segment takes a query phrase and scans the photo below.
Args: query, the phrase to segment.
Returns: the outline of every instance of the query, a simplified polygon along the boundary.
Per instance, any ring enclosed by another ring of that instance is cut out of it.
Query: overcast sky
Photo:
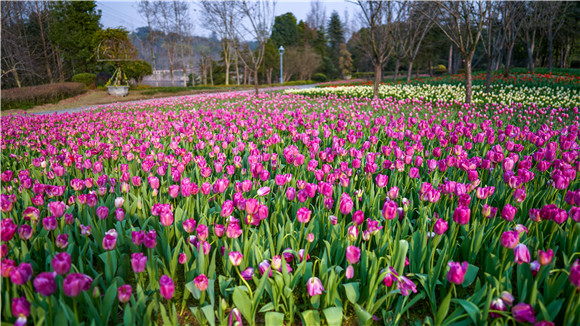
[[[102,10],[102,14],[101,23],[106,27],[115,27],[122,26],[132,31],[139,27],[146,26],[146,22],[142,19],[137,10],[137,5],[138,1],[119,1],[101,0],[97,1],[98,9]],[[296,16],[297,20],[305,20],[310,8],[310,0],[296,0],[292,1],[286,0],[278,0],[276,4],[276,15],[280,15],[290,11]],[[345,10],[348,11],[349,19],[352,21],[357,8],[355,4],[344,1],[322,1],[326,9],[326,14],[327,20],[334,9],[338,12],[342,20],[344,20]],[[212,33],[197,22],[201,13],[197,1],[189,1],[191,4],[191,16],[194,21],[194,30],[191,34],[198,35],[208,36]]]

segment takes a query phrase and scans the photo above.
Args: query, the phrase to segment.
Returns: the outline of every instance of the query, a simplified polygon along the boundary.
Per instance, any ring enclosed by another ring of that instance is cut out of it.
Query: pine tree
[[[329,52],[328,54],[333,66],[335,67],[335,74],[328,77],[336,78],[339,72],[336,68],[340,65],[339,61],[340,57],[340,45],[346,42],[345,41],[344,30],[340,18],[339,14],[335,11],[333,11],[329,19],[327,32],[328,34],[328,42]]]
[[[56,45],[63,56],[71,65],[73,69],[73,73],[89,72],[94,70],[96,61],[95,50],[92,43],[93,37],[101,28],[100,20],[101,16],[101,11],[97,9],[96,1],[63,1],[56,3],[54,8],[49,36],[50,40]]]

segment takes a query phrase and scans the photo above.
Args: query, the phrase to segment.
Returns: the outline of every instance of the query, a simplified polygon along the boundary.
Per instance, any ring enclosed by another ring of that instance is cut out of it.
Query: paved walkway
[[[108,104],[103,104],[92,106],[76,108],[57,110],[46,111],[30,113],[28,114],[41,115],[63,114],[70,113],[74,113],[97,108],[116,103],[116,102]],[[285,86],[270,87],[264,88],[260,88],[260,92],[269,92],[282,90],[287,89],[305,89],[312,88],[316,86],[316,84],[307,84],[309,85]],[[244,90],[235,91],[219,92],[212,92],[189,95],[171,96],[165,98],[179,97],[190,96],[194,97],[208,95],[206,94],[225,93],[250,93],[254,92],[254,89],[248,89]],[[124,103],[140,103],[146,101],[155,100],[159,100],[159,97],[154,99],[139,100],[127,102],[121,102]]]

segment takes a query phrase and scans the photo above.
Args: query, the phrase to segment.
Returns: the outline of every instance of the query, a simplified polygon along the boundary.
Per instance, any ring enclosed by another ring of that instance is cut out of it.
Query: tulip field
[[[46,116],[12,115],[1,117],[1,227],[2,323],[21,325],[517,325],[580,325],[580,171],[579,90],[564,83],[556,86],[495,86],[493,97],[476,92],[474,105],[461,103],[461,85],[383,86],[384,98],[370,99],[365,86],[322,88],[255,95],[231,93],[158,99],[137,103],[118,103],[79,113]]]

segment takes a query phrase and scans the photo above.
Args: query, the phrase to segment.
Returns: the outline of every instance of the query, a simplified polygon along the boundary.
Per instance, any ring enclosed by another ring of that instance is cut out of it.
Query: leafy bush
[[[132,61],[127,63],[124,67],[124,71],[128,79],[134,79],[138,85],[140,85],[144,77],[152,74],[153,73],[152,69],[151,64],[146,61],[141,60]]]
[[[447,72],[447,68],[443,65],[441,64],[434,67],[433,72],[438,75],[443,74]]]
[[[72,82],[83,83],[86,87],[91,88],[95,88],[97,79],[96,75],[91,73],[79,73],[81,74],[77,74],[72,77]]]
[[[55,103],[63,99],[82,94],[85,90],[85,84],[76,82],[69,82],[65,83],[52,84],[18,88],[3,90],[1,100],[1,106],[3,110],[20,109],[28,109],[37,105],[41,105],[49,103]]]
[[[317,73],[313,75],[312,80],[318,82],[326,82],[328,79],[326,75],[321,73]]]

